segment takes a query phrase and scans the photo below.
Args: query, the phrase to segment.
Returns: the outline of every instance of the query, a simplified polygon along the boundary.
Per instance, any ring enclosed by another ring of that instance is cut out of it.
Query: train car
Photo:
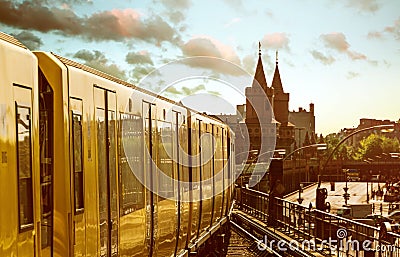
[[[39,174],[39,117],[38,102],[39,96],[37,84],[37,58],[24,46],[12,37],[0,32],[0,150],[1,154],[0,175],[0,256],[38,256],[37,245],[37,234],[40,230],[40,210],[44,210],[40,206],[44,199],[40,199],[38,194],[33,193],[41,190]]]
[[[202,256],[206,244],[220,239],[220,234],[228,234],[227,217],[231,202],[232,189],[228,186],[234,169],[234,138],[228,127],[217,118],[198,113],[182,105],[93,69],[52,53],[40,52],[31,53],[20,43],[8,35],[0,34],[0,58],[2,66],[8,69],[0,69],[1,88],[0,103],[0,138],[2,157],[0,180],[1,190],[8,190],[9,195],[0,194],[0,256],[185,256],[196,254]]]
[[[226,218],[228,214],[231,203],[232,195],[231,179],[233,178],[233,153],[234,147],[232,134],[228,126],[220,122],[215,122],[217,118],[195,112],[191,112],[188,121],[191,127],[190,134],[190,154],[192,157],[192,162],[190,166],[191,181],[195,182],[194,187],[191,191],[192,194],[191,209],[192,220],[190,230],[191,239],[188,248],[193,250],[193,247],[200,245],[205,246],[204,242],[209,239],[210,235],[209,231],[214,231],[227,222]],[[229,230],[223,232],[229,234]],[[201,198],[201,202],[196,200]]]

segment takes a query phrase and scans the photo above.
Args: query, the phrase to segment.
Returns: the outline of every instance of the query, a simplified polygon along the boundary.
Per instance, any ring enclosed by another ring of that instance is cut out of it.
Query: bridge
[[[375,227],[329,213],[324,211],[309,207],[266,193],[244,187],[236,188],[235,205],[231,218],[232,227],[253,240],[252,250],[259,256],[365,256],[380,256],[385,257],[400,256],[400,235],[392,231],[390,226]]]
[[[316,206],[316,188],[320,186],[327,188],[331,186],[330,182],[320,185],[314,182],[309,184],[302,194],[298,196],[299,183],[309,180],[319,181],[315,177],[311,177],[305,161],[296,161],[304,168],[296,168],[293,162],[285,163],[281,160],[274,159],[269,167],[269,171],[254,188],[248,188],[245,183],[252,178],[245,174],[236,187],[235,202],[231,217],[232,228],[243,236],[252,240],[251,250],[258,256],[358,256],[400,256],[400,234],[396,231],[397,227],[386,223],[379,227],[344,218],[328,212],[323,208]],[[343,188],[349,186],[350,202],[359,203],[368,202],[366,192],[370,188],[375,191],[379,188],[379,184],[356,183],[347,185],[345,175],[342,171],[343,168],[356,168],[362,171],[362,167],[367,167],[369,163],[351,162],[344,163],[333,161],[327,170],[337,168],[341,173],[330,172],[329,177],[323,177],[320,181],[335,181],[336,188],[328,199],[331,203],[332,209],[339,208],[343,203]],[[391,207],[387,205],[382,208],[382,202],[373,207],[376,213],[384,211],[386,215]],[[396,162],[376,163],[399,170],[400,165]],[[284,190],[278,190],[279,184],[283,185]],[[318,171],[322,171],[321,167],[317,167]]]
[[[400,159],[397,158],[397,160],[382,160],[370,162],[362,161],[346,161],[342,162],[341,166],[344,168],[358,169],[362,171],[369,171],[373,170],[376,171],[387,172],[394,171],[394,170],[398,171],[400,167]]]

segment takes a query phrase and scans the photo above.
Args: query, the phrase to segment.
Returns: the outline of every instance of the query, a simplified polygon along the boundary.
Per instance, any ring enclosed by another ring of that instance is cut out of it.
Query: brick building
[[[265,75],[260,50],[257,64],[252,86],[245,89],[246,101],[246,115],[245,122],[249,132],[250,145],[250,149],[260,149],[261,135],[261,127],[263,127],[267,130],[264,136],[268,137],[273,136],[268,128],[272,126],[276,126],[276,149],[286,149],[286,152],[290,152],[294,139],[294,125],[289,122],[289,93],[284,93],[278,65],[278,59],[276,59],[276,64],[271,87],[268,86]],[[267,97],[269,103],[265,101]],[[271,107],[273,111],[273,115],[272,117]]]

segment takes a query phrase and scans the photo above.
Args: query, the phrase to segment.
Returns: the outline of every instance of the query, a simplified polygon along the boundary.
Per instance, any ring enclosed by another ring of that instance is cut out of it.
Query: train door
[[[155,219],[157,216],[157,195],[153,193],[153,190],[156,190],[157,181],[157,176],[153,176],[153,173],[156,173],[154,165],[153,160],[157,160],[155,143],[156,135],[156,126],[155,121],[156,114],[155,109],[155,105],[147,102],[143,102],[144,133],[145,140],[144,155],[145,160],[144,163],[144,172],[146,188],[146,226],[148,230],[146,237],[146,244],[148,248],[149,257],[156,256],[156,250],[155,248],[157,236],[157,222]]]
[[[33,154],[32,127],[32,117],[33,113],[32,106],[32,91],[30,88],[14,85],[14,94],[16,118],[15,122],[16,128],[16,149],[17,153],[16,157],[17,163],[16,162],[18,185],[18,222],[19,226],[17,239],[18,243],[17,256],[35,256],[35,228],[34,209],[34,196],[33,192],[34,186],[34,176],[35,172],[32,158]]]
[[[53,189],[54,155],[53,146],[54,142],[53,137],[53,124],[54,120],[53,118],[54,114],[53,109],[53,91],[48,82],[41,71],[39,73],[39,134],[40,156],[40,182],[41,188],[40,192],[41,206],[41,226],[40,230],[41,240],[41,253],[43,257],[52,256],[53,240]]]
[[[177,160],[179,160],[178,171],[179,190],[180,220],[180,225],[179,244],[177,249],[177,253],[179,256],[179,250],[186,248],[188,243],[189,231],[191,224],[189,224],[190,214],[190,210],[189,185],[190,179],[188,162],[189,163],[188,147],[189,137],[188,128],[185,115],[181,115],[180,113],[177,113],[176,122],[174,125],[177,130],[177,142],[176,147],[177,155]]]
[[[189,154],[191,159],[189,177],[190,183],[191,181],[190,188],[190,203],[192,208],[191,211],[192,216],[190,221],[191,225],[189,238],[193,244],[198,234],[198,230],[200,210],[200,203],[199,199],[200,195],[200,189],[201,191],[199,180],[200,182],[200,165],[199,167],[200,160],[199,151],[200,153],[199,144],[199,124],[198,120],[193,119],[190,124],[192,129],[190,129],[191,133],[189,141],[189,147],[190,151]]]
[[[210,227],[211,222],[212,208],[212,183],[213,179],[211,175],[212,161],[212,150],[214,142],[212,137],[211,124],[203,123],[202,126],[200,140],[200,145],[201,153],[200,153],[202,168],[201,177],[202,185],[202,216],[201,221],[202,225],[200,233],[206,230]]]
[[[70,104],[71,138],[71,164],[72,162],[71,178],[73,206],[73,242],[74,256],[84,256],[86,251],[85,246],[86,242],[85,238],[86,227],[85,223],[84,208],[84,173],[83,150],[83,105],[81,99],[74,98],[70,98]]]
[[[96,123],[97,129],[97,148],[98,190],[99,212],[100,242],[100,256],[109,257],[118,256],[118,228],[117,181],[116,152],[116,97],[115,93],[107,90],[95,87]]]
[[[203,131],[204,133],[202,126],[203,128],[202,121],[198,119],[197,120],[198,131],[197,138],[197,144],[196,149],[198,157],[197,158],[198,164],[197,162],[198,170],[198,184],[199,182],[198,195],[199,199],[198,204],[198,227],[196,228],[197,232],[197,236],[198,238],[202,229],[202,227],[201,226],[204,218],[202,213],[203,211],[203,203],[202,199],[203,195],[203,187],[202,183],[203,177],[204,168],[203,163],[203,156],[201,142],[201,138]]]
[[[177,251],[184,247],[182,247],[182,243],[181,228],[182,223],[181,222],[181,181],[180,183],[181,177],[181,165],[182,163],[180,159],[181,155],[179,145],[179,125],[181,121],[181,113],[173,111],[173,130],[172,139],[173,151],[173,155],[175,159],[173,162],[174,168],[174,174],[175,180],[174,187],[177,188],[176,194],[177,212],[177,221],[176,232],[177,238],[175,248],[174,256],[177,256]]]

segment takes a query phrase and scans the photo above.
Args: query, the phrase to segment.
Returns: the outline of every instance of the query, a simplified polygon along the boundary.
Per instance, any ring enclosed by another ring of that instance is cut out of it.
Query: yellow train
[[[228,214],[231,204],[232,188],[234,139],[229,127],[217,119],[194,111],[180,104],[158,96],[101,72],[51,53],[30,51],[13,37],[0,32],[0,241],[0,256],[152,256],[206,256],[210,244],[222,244],[223,235],[229,235]],[[204,135],[213,135],[214,141],[204,139]]]

